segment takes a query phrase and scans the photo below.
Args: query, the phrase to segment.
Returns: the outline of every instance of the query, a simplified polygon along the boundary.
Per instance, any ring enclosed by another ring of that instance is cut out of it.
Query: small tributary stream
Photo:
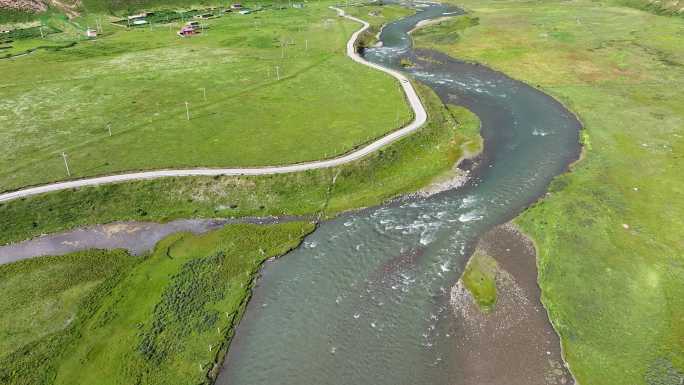
[[[552,178],[563,172],[579,153],[578,134],[581,123],[554,99],[535,89],[483,66],[459,61],[436,52],[412,49],[409,32],[420,21],[441,17],[459,10],[440,5],[422,5],[416,14],[387,25],[380,36],[383,46],[366,50],[364,56],[370,61],[400,70],[432,88],[444,102],[466,106],[481,118],[485,149],[471,180],[463,187],[427,198],[411,200],[348,214],[323,224],[295,251],[266,265],[245,315],[237,330],[218,381],[221,385],[304,384],[458,384],[462,374],[455,359],[457,344],[453,339],[460,327],[449,306],[450,287],[458,280],[467,258],[478,238],[494,226],[509,221],[544,194]],[[414,68],[401,68],[399,62],[404,57],[417,64]]]

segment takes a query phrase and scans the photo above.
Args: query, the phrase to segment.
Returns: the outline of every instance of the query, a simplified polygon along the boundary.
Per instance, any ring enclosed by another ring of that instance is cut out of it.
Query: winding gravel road
[[[154,179],[166,177],[193,176],[242,175],[261,175],[290,173],[308,170],[328,168],[342,165],[357,160],[382,148],[419,129],[427,121],[427,114],[416,92],[410,82],[405,76],[398,72],[367,61],[358,54],[355,50],[354,44],[359,35],[369,28],[369,24],[361,19],[348,15],[341,9],[334,7],[329,7],[342,16],[364,25],[353,34],[347,43],[347,55],[353,60],[359,63],[386,73],[399,80],[414,113],[414,120],[407,125],[361,148],[336,158],[281,166],[272,166],[253,168],[212,168],[170,169],[119,174],[68,181],[21,189],[16,191],[0,194],[0,202],[51,192],[74,188],[130,181]]]

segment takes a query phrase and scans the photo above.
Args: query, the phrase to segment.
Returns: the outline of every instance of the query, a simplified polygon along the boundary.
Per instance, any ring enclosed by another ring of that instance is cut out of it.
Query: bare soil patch
[[[548,319],[547,313],[540,301],[540,290],[537,284],[536,254],[532,243],[511,225],[502,225],[488,232],[479,242],[476,253],[482,253],[496,260],[498,266],[496,276],[497,298],[493,311],[487,314],[482,312],[461,280],[451,290],[451,301],[455,316],[461,319],[463,327],[458,336],[459,352],[457,356],[458,366],[463,368],[463,385],[567,385],[575,383],[562,358],[559,339]]]

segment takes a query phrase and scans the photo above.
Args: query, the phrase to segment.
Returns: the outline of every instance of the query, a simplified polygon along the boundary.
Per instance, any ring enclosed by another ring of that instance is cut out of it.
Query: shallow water
[[[418,21],[442,16],[457,10],[435,5],[424,7],[418,14],[388,25],[380,36],[384,47],[369,49],[364,53],[368,60],[399,69],[399,60],[405,56],[420,65],[410,69],[401,69],[437,92],[444,101],[468,107],[480,117],[485,145],[480,164],[473,177],[464,187],[430,197],[352,213],[322,224],[298,250],[267,264],[231,346],[217,383],[234,385],[255,384],[458,384],[462,374],[455,360],[457,345],[453,336],[460,326],[448,308],[449,290],[460,275],[468,255],[479,236],[494,226],[509,220],[544,193],[551,179],[563,171],[579,154],[578,134],[580,125],[574,116],[553,99],[534,89],[482,66],[464,63],[430,51],[413,52],[408,32]],[[432,57],[427,62],[418,57]]]
[[[199,234],[220,228],[228,224],[243,223],[265,224],[286,222],[294,220],[311,220],[309,217],[276,217],[224,219],[180,219],[164,223],[146,222],[116,222],[103,225],[95,225],[42,236],[16,243],[0,246],[0,265],[47,255],[53,256],[91,249],[125,249],[133,255],[140,255],[152,250],[159,241],[172,234],[180,232],[190,232]]]

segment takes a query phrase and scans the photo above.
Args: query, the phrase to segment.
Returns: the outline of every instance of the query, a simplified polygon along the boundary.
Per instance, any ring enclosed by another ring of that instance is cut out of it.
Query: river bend
[[[416,14],[386,25],[380,36],[382,47],[368,49],[363,53],[367,60],[401,71],[433,89],[444,102],[466,106],[481,118],[484,151],[471,180],[463,187],[427,198],[411,200],[348,214],[322,224],[298,250],[266,265],[245,315],[239,326],[218,381],[221,385],[304,384],[458,384],[462,373],[454,358],[458,344],[453,340],[460,327],[449,307],[449,294],[478,238],[494,226],[509,221],[544,194],[553,177],[563,172],[579,155],[578,135],[581,126],[576,117],[554,99],[540,91],[483,66],[457,60],[433,51],[413,49],[409,32],[419,21],[442,17],[460,11],[447,6],[420,4]],[[418,65],[403,69],[399,64],[403,57]]]

